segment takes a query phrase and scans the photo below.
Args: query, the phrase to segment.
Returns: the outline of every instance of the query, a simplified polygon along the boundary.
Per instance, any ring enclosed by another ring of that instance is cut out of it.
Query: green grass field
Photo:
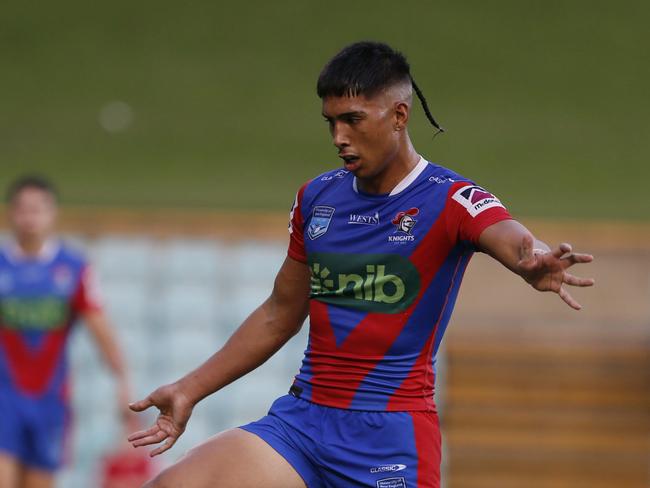
[[[650,199],[645,195],[650,151],[648,33],[649,3],[640,1],[454,2],[379,1],[195,2],[185,5],[164,1],[92,3],[66,0],[57,3],[9,2],[0,17],[0,111],[0,186],[27,170],[47,173],[58,181],[67,203],[78,205],[207,207],[286,210],[302,181],[338,165],[315,93],[315,80],[324,62],[344,44],[361,39],[383,39],[403,50],[410,58],[413,74],[429,100],[432,111],[449,132],[435,139],[418,106],[410,129],[417,148],[427,157],[469,176],[501,196],[516,215],[545,217],[649,219]],[[121,133],[108,133],[98,123],[98,111],[112,99],[127,102],[134,110],[133,124]]]

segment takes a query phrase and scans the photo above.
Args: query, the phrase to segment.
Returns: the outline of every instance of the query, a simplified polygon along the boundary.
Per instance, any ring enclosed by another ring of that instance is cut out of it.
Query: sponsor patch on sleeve
[[[504,207],[498,198],[483,188],[478,186],[470,186],[472,185],[462,187],[453,194],[452,198],[466,208],[469,213],[474,218],[482,212],[491,208],[498,207],[504,208]]]

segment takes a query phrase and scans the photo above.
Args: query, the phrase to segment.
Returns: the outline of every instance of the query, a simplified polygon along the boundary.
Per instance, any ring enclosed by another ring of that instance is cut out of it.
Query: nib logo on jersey
[[[26,298],[8,297],[0,300],[0,321],[5,328],[16,330],[50,330],[60,328],[65,326],[65,318],[68,312],[68,305],[64,300],[57,298]]]
[[[396,228],[394,232],[395,235],[388,236],[388,242],[410,242],[415,240],[415,236],[411,234],[413,228],[418,221],[412,217],[419,214],[419,209],[414,207],[405,211],[401,211],[396,214],[392,221]]]
[[[328,253],[311,253],[309,257],[311,272],[311,297],[327,303],[344,306],[368,312],[391,313],[401,312],[411,304],[417,295],[420,285],[419,275],[414,265],[406,258],[396,254],[350,254]]]
[[[466,208],[472,217],[475,217],[483,211],[495,207],[503,207],[500,201],[492,194],[481,187],[477,186],[464,186],[455,192],[452,198]]]

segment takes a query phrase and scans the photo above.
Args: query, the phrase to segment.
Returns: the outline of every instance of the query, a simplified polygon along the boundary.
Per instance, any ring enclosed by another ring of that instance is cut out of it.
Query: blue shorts
[[[29,398],[15,392],[0,387],[0,451],[10,455],[26,466],[52,472],[60,467],[64,458],[64,445],[66,437],[66,428],[69,417],[68,406],[59,400]]]
[[[354,488],[358,487],[379,488],[439,488],[441,447],[438,417],[435,412],[392,412],[347,410],[323,406],[289,395],[276,399],[267,415],[258,421],[239,427],[262,438],[291,464],[305,482],[308,488]]]

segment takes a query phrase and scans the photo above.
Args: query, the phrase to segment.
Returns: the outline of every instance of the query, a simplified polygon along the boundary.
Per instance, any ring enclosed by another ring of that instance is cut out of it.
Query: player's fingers
[[[130,403],[129,406],[130,409],[136,412],[140,412],[154,405],[149,395],[148,397],[142,400]]]
[[[151,435],[132,442],[133,447],[139,447],[152,444],[156,444],[168,438],[170,436],[165,432],[161,430],[156,433]]]
[[[594,258],[593,255],[580,253],[573,253],[566,257],[567,261],[568,259],[572,264],[581,263],[587,263],[592,262]]]
[[[154,434],[160,430],[159,426],[157,424],[148,429],[139,431],[132,434],[126,439],[130,442],[131,442]]]
[[[559,246],[552,251],[552,255],[558,259],[568,253],[571,253],[572,249],[571,245],[567,243],[561,243]]]
[[[562,300],[566,303],[572,308],[576,310],[581,310],[581,305],[562,287],[561,287],[558,293]]]
[[[577,286],[581,287],[594,286],[595,280],[591,278],[582,278],[572,275],[565,272],[563,282],[572,286]]]
[[[177,439],[173,437],[169,437],[166,442],[152,451],[150,453],[150,457],[153,457],[163,453],[169,449],[175,444],[176,440]]]

